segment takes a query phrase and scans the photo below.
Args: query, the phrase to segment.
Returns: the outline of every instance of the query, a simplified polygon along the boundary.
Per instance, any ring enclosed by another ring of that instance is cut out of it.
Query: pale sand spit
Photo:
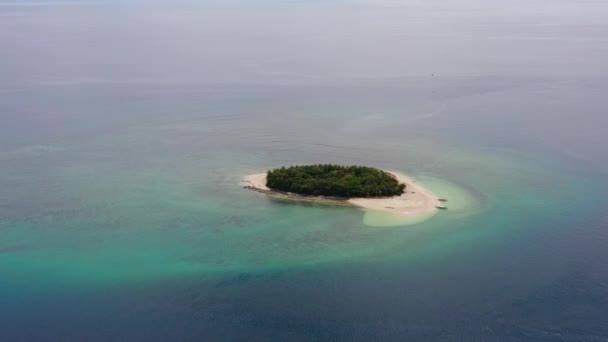
[[[395,176],[398,181],[406,185],[405,192],[399,196],[376,198],[352,198],[341,201],[363,208],[386,212],[403,216],[413,216],[423,214],[427,214],[437,210],[437,206],[443,205],[439,200],[432,192],[418,184],[411,178],[398,172],[389,171],[385,171]],[[321,202],[335,201],[339,203],[340,199],[308,196],[303,196],[295,194],[287,194],[273,191],[266,186],[266,173],[260,173],[246,176],[244,181],[248,188],[269,194],[269,195],[276,194],[289,197],[296,200],[314,201],[317,199]]]

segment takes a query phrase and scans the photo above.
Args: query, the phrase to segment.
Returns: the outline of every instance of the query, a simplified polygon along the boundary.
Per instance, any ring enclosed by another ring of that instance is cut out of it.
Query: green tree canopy
[[[289,192],[305,195],[320,196],[355,197],[384,197],[401,195],[404,191],[405,185],[398,182],[393,175],[375,168],[360,166],[346,166],[326,164],[283,167],[268,171],[267,176],[267,186],[274,190]]]

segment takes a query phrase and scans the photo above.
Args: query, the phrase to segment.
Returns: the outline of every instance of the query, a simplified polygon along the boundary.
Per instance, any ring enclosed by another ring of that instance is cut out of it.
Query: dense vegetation
[[[399,183],[391,174],[375,168],[359,166],[345,166],[326,164],[313,165],[284,167],[268,171],[267,178],[267,186],[272,189],[306,195],[321,196],[354,197],[373,197],[402,195],[406,186]]]

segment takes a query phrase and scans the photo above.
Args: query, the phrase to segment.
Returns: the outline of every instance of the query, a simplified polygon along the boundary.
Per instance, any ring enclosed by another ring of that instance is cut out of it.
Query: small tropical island
[[[375,168],[360,166],[346,166],[327,164],[284,167],[268,171],[266,185],[271,189],[303,195],[314,196],[350,197],[380,197],[399,196],[404,192],[405,184],[399,183],[394,175]]]
[[[406,216],[432,213],[438,209],[444,209],[443,200],[438,198],[431,192],[418,184],[412,179],[402,174],[365,166],[347,166],[328,164],[314,164],[284,167],[273,169],[263,173],[250,175],[245,178],[245,188],[261,192],[276,198],[312,202],[354,206]]]

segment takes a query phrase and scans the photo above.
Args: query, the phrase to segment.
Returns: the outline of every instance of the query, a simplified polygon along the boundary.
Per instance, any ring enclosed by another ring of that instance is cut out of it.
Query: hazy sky
[[[537,77],[606,77],[608,70],[608,2],[598,1],[536,0],[496,1],[467,0],[429,1],[258,1],[200,2],[86,1],[82,2],[54,1],[0,1],[0,84],[2,88],[42,83],[83,82],[308,83],[338,82],[359,79],[427,76],[431,74],[444,77],[514,76]]]

